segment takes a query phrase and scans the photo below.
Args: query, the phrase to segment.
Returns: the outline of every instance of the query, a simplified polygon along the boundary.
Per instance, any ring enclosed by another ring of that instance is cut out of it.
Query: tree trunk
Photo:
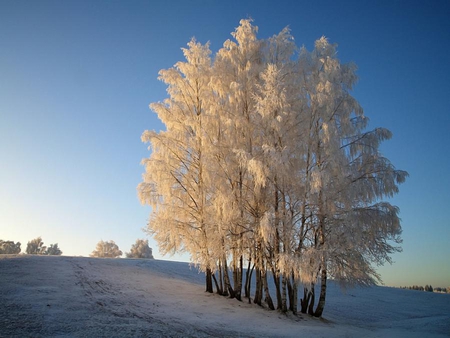
[[[286,278],[287,290],[288,299],[289,303],[289,307],[288,307],[292,312],[292,306],[293,290],[291,285],[290,278]]]
[[[238,275],[237,282],[237,286],[235,283],[235,288],[234,290],[236,299],[240,300],[239,301],[243,300],[241,298],[242,289],[243,271],[243,257],[241,254],[239,261]]]
[[[224,291],[223,285],[223,281],[222,266],[221,262],[219,259],[219,264],[218,268],[219,274],[220,290],[220,294],[223,295]]]
[[[308,305],[311,297],[309,291],[305,286],[303,290],[304,291],[303,296],[304,297],[300,300],[301,308],[301,313],[302,313],[306,314],[308,309]]]
[[[314,315],[314,311],[315,295],[315,290],[313,282],[311,285],[310,296],[310,303],[308,309],[308,314],[313,315]]]
[[[226,257],[224,257],[223,270],[224,268],[224,295],[228,295],[231,297],[229,298],[234,298],[234,293],[230,283],[230,281],[228,273],[228,265],[227,267]]]
[[[255,272],[256,274],[256,287],[254,299],[254,303],[258,304],[258,305],[262,306],[262,281],[260,268],[257,267]]]
[[[245,296],[248,298],[249,302],[250,304],[251,302],[251,282],[253,271],[255,267],[255,265],[254,264],[251,268],[251,262],[249,259],[248,267],[246,275],[245,290]]]
[[[238,278],[239,273],[237,261],[237,255],[236,250],[234,247],[232,250],[232,265],[231,263],[233,282],[233,287],[235,292],[236,290],[236,289],[238,282]],[[235,293],[236,295],[236,292]]]
[[[270,309],[273,310],[275,309],[272,299],[270,295],[268,286],[267,277],[267,273],[265,269],[263,269],[263,275],[262,280],[263,278],[263,284],[265,296],[265,301]]]
[[[215,276],[215,274],[212,274],[212,277],[214,281],[216,287],[217,293],[217,294],[222,295],[222,291],[223,292],[221,288],[219,288],[218,282]]]
[[[277,305],[277,309],[280,310],[281,310],[282,306],[282,302],[281,289],[280,277],[276,271],[274,270],[276,269],[272,269],[272,271],[274,282],[276,289]]]
[[[249,259],[248,264],[248,266],[246,272],[246,276],[245,280],[244,289],[245,297],[248,298],[250,297],[249,289],[248,288],[250,281],[250,275],[251,263]]]
[[[326,296],[327,280],[327,271],[325,267],[322,268],[321,277],[321,287],[319,299],[317,307],[314,313],[314,316],[319,317],[321,317],[324,309]]]
[[[206,271],[206,292],[214,293],[213,292],[212,276],[212,272],[210,268],[207,268]]]
[[[292,281],[292,283],[290,295],[290,305],[289,307],[293,314],[297,314],[298,308],[298,288],[297,283],[294,277],[294,273],[292,271],[292,277],[291,275]]]
[[[274,179],[275,184],[274,199],[275,223],[274,221],[275,231],[275,242],[273,246],[272,260],[272,270],[274,282],[276,289],[277,305],[277,309],[280,310],[282,309],[282,298],[280,284],[280,276],[277,270],[278,263],[277,260],[279,256],[280,252],[280,236],[278,227],[280,222],[279,207],[279,193],[277,185],[277,176],[275,176]],[[274,253],[275,259],[273,257]]]
[[[298,311],[298,287],[297,282],[293,282],[293,292],[292,307],[292,311],[294,315],[296,315]]]
[[[286,277],[284,273],[282,276],[282,304],[281,311],[285,313],[286,311],[287,313],[287,302],[286,285]]]
[[[319,299],[317,307],[314,312],[314,316],[321,317],[324,309],[325,304],[327,281],[327,260],[326,255],[324,251],[321,251],[321,286]],[[321,249],[323,250],[325,244],[325,222],[326,218],[322,212],[323,205],[322,198],[322,191],[319,192],[319,234],[319,244]]]

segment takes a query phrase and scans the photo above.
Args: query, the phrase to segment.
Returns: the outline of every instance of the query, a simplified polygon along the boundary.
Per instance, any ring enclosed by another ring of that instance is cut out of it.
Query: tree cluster
[[[149,240],[137,239],[135,244],[133,244],[130,250],[130,252],[126,253],[126,257],[129,258],[150,259],[154,259],[153,255],[152,254],[152,250],[149,246],[148,241]]]
[[[6,241],[0,240],[0,254],[19,254],[21,251],[21,243],[19,242],[15,243],[12,241]]]
[[[422,291],[431,292],[436,292],[447,293],[449,288],[444,288],[438,287],[434,288],[430,285],[425,285],[425,287],[416,285],[412,285],[414,286],[407,286],[401,287],[399,288],[405,289]]]
[[[167,128],[163,131],[144,131],[141,141],[150,143],[151,156],[143,161],[145,173],[138,189],[140,201],[153,207],[147,231],[154,236],[162,253],[188,252],[191,258],[206,275],[206,290],[213,293],[213,281],[218,293],[240,299],[244,296],[258,304],[274,309],[298,311],[299,287],[304,287],[299,310],[321,317],[325,304],[327,280],[331,278],[343,283],[370,285],[380,280],[373,266],[391,261],[390,254],[399,250],[401,227],[397,207],[381,200],[398,192],[398,184],[405,180],[407,173],[396,169],[379,151],[379,143],[390,138],[392,133],[383,128],[365,131],[368,121],[362,109],[350,92],[357,79],[354,64],[342,64],[337,58],[336,46],[323,37],[316,41],[313,51],[297,47],[287,27],[270,39],[258,39],[256,26],[249,20],[241,20],[240,25],[212,59],[209,44],[202,45],[193,39],[183,51],[186,60],[169,69],[160,71],[159,77],[168,87],[168,99],[149,105]],[[276,288],[276,305],[269,292],[268,278],[272,278]],[[257,287],[251,297],[251,282],[254,277]]]
[[[90,257],[115,258],[122,256],[122,252],[114,241],[104,241],[102,240],[97,243],[96,248],[90,255]],[[137,239],[135,243],[131,247],[130,252],[125,253],[127,258],[153,259],[152,250],[149,246],[148,241],[149,240]]]
[[[53,244],[49,244],[51,245],[47,248],[46,253],[48,255],[61,255],[62,253],[62,252],[59,248],[57,243]]]
[[[61,255],[62,253],[57,243],[53,244],[52,244],[47,248],[44,244],[41,237],[37,237],[27,243],[26,253],[28,254],[43,255]]]
[[[116,258],[122,256],[122,252],[114,241],[104,241],[102,240],[97,243],[95,250],[90,254],[90,257],[111,258]]]
[[[444,288],[446,287],[436,287],[435,289],[434,287],[434,292],[445,293],[450,293],[450,287]]]

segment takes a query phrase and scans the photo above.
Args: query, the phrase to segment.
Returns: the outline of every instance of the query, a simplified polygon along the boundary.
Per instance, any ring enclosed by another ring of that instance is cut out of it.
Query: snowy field
[[[450,337],[450,295],[382,287],[349,289],[344,293],[334,285],[330,285],[323,319],[301,316],[285,315],[256,306],[204,292],[204,276],[185,263],[156,260],[121,259],[108,259],[56,256],[5,256],[0,256],[0,337],[301,337]]]

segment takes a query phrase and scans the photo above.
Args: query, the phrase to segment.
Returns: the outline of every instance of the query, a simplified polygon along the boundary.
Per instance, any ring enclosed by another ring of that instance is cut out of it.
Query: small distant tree
[[[56,243],[54,244],[50,244],[50,245],[46,251],[45,254],[48,255],[61,255],[62,253],[62,252],[58,246],[58,244]]]
[[[135,244],[132,245],[130,252],[126,253],[126,257],[129,258],[153,259],[154,259],[153,255],[152,254],[152,248],[150,248],[148,244],[148,240],[138,239],[137,239]]]
[[[26,253],[29,254],[42,255],[46,253],[46,246],[42,245],[44,244],[41,237],[38,237],[32,240],[27,243]]]
[[[0,254],[19,254],[21,251],[21,243],[19,242],[15,243],[12,241],[6,241],[0,240]]]
[[[96,249],[89,255],[92,257],[115,258],[122,256],[122,252],[114,241],[105,241],[101,240],[101,241],[97,243]]]

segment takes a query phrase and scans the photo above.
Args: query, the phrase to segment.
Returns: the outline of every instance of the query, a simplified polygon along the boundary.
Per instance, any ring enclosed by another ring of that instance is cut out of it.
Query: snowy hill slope
[[[185,263],[155,260],[82,258],[78,257],[24,256],[0,256],[0,337],[256,337],[296,337],[302,335],[306,337],[450,337],[450,296],[446,295],[379,287],[364,289],[349,289],[345,295],[335,286],[331,285],[323,320],[304,316],[283,315],[275,311],[269,311],[246,302],[240,302],[204,292],[204,276]]]

